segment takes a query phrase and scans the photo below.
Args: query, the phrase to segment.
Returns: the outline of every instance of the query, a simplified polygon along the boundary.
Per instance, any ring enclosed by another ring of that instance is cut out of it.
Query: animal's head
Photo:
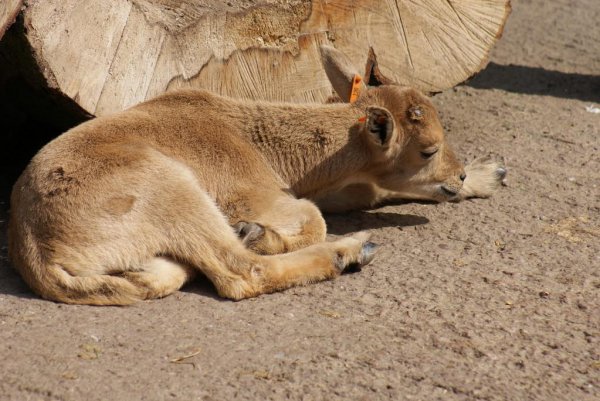
[[[362,143],[369,150],[372,159],[367,172],[380,187],[393,191],[407,198],[428,199],[440,201],[450,200],[457,195],[466,176],[463,165],[457,158],[447,142],[436,109],[428,98],[416,89],[395,84],[380,74],[373,56],[367,70],[367,83],[362,79],[347,57],[337,50],[328,46],[322,46],[321,51],[325,70],[338,96],[345,102],[352,102],[364,115],[358,122],[358,128]]]

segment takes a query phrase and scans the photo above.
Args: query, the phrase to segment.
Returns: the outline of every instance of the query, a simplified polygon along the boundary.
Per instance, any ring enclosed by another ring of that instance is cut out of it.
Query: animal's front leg
[[[457,200],[463,200],[469,198],[485,198],[489,197],[501,186],[503,181],[507,174],[507,170],[503,163],[493,160],[489,157],[483,157],[475,160],[465,167],[466,178],[460,191]]]
[[[326,230],[326,224],[319,210],[312,202],[302,199],[297,199],[284,192],[275,197],[264,197],[258,202],[253,202],[252,212],[247,216],[243,216],[232,226],[246,247],[260,254],[271,255],[294,251],[325,240]]]
[[[272,228],[256,222],[240,221],[233,225],[234,230],[246,247],[260,254],[269,255],[284,253],[288,251],[286,243],[283,237]]]

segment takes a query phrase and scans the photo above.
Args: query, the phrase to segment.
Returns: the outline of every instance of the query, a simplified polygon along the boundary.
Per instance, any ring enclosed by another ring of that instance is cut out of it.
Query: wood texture
[[[213,0],[27,0],[24,14],[25,34],[43,74],[51,87],[71,98],[90,114],[100,115],[116,111],[173,88],[200,87],[235,97],[301,102],[322,102],[331,94],[331,88],[321,67],[318,48],[320,44],[329,43],[346,53],[360,70],[364,72],[370,50],[377,57],[379,72],[395,81],[415,86],[426,91],[441,91],[462,82],[484,66],[489,51],[501,33],[510,8],[509,0],[327,0],[241,0],[226,2]]]
[[[0,3],[0,41],[6,31],[14,22],[23,4],[23,0],[2,0]]]

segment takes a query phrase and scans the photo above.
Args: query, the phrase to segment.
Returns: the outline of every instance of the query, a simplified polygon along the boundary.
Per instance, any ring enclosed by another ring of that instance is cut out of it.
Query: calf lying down
[[[77,304],[125,304],[171,294],[201,271],[214,285],[221,296],[236,300],[336,277],[349,266],[369,264],[376,248],[364,231],[333,242],[325,242],[326,225],[319,209],[337,211],[371,207],[392,197],[442,201],[489,196],[503,179],[506,170],[498,163],[480,160],[464,168],[448,145],[433,104],[415,89],[393,85],[366,87],[343,55],[329,47],[322,47],[325,70],[343,103],[323,105],[283,104],[234,100],[196,89],[169,93],[114,115],[94,119],[72,129],[50,142],[34,157],[13,188],[9,228],[9,252],[11,260],[29,286],[45,299]]]

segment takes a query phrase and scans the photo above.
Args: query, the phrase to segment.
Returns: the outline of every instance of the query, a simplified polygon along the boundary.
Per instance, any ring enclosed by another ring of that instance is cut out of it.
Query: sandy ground
[[[434,97],[451,141],[467,161],[486,153],[504,157],[510,170],[508,186],[491,199],[452,204],[420,204],[390,205],[376,210],[327,217],[332,236],[369,228],[381,247],[377,259],[360,273],[344,275],[340,279],[236,303],[220,300],[208,282],[202,280],[167,298],[123,308],[61,305],[37,299],[8,265],[4,236],[0,270],[0,400],[385,400],[599,400],[600,390],[600,115],[586,111],[586,106],[600,103],[600,2],[596,0],[514,0],[513,13],[488,68],[468,84]]]

